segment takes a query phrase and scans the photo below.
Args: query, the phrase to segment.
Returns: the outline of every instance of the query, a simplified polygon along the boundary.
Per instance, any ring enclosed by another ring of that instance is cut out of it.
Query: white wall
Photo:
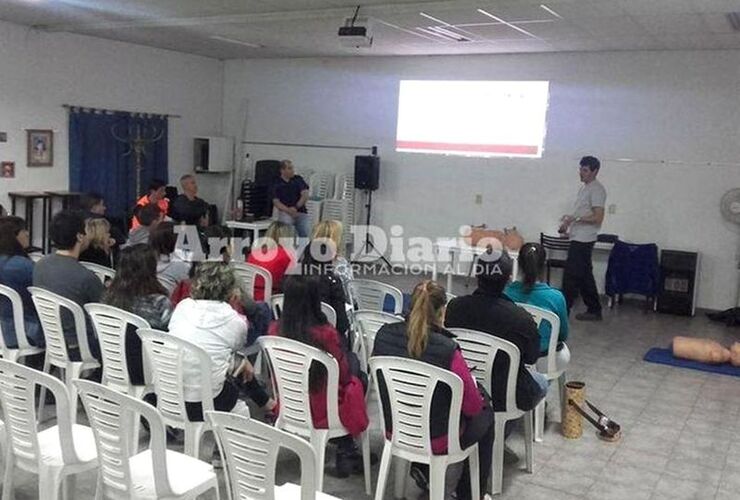
[[[380,146],[382,186],[375,198],[374,220],[381,225],[403,224],[406,235],[453,236],[460,224],[484,222],[494,227],[517,225],[528,239],[538,238],[540,231],[554,232],[559,215],[567,212],[579,187],[576,163],[582,154],[592,153],[604,159],[600,177],[609,192],[608,204],[617,204],[617,214],[608,215],[603,230],[635,242],[656,242],[662,248],[695,248],[703,251],[703,272],[699,292],[700,306],[721,308],[733,306],[737,281],[735,265],[739,236],[721,220],[718,207],[720,196],[729,188],[740,186],[739,166],[701,166],[707,162],[740,162],[740,94],[740,51],[680,52],[632,52],[443,57],[252,60],[227,62],[224,81],[224,133],[240,137],[247,108],[247,137],[252,140]],[[552,82],[545,153],[543,159],[480,159],[396,153],[394,149],[398,87],[400,79],[546,79]],[[690,165],[666,165],[645,160],[682,160]],[[474,205],[474,193],[483,193],[483,205]],[[633,163],[616,162],[620,157],[641,160]],[[350,163],[335,168],[349,169]]]
[[[169,165],[170,179],[175,181],[193,166],[192,137],[198,135],[219,135],[221,128],[223,63],[217,60],[140,46],[69,34],[53,34],[34,31],[22,26],[0,22],[0,131],[8,132],[8,143],[0,143],[0,161],[16,161],[16,179],[0,179],[0,205],[9,206],[8,191],[68,189],[68,125],[67,110],[61,104],[83,105],[102,108],[179,114],[183,117],[170,119],[169,140]],[[49,168],[26,167],[26,129],[54,129],[54,166]],[[204,197],[216,200],[218,180],[209,178],[202,180]]]

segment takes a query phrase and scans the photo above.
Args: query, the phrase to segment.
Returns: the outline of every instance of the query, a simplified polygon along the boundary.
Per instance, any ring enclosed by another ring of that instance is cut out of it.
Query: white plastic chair
[[[275,385],[280,407],[280,411],[276,423],[277,428],[308,438],[316,454],[316,462],[321,468],[321,472],[318,476],[317,491],[323,491],[323,468],[326,446],[329,439],[345,436],[349,434],[340,421],[338,409],[338,391],[339,369],[336,360],[329,354],[319,349],[294,340],[276,336],[263,336],[257,340],[266,353],[273,373],[272,380]],[[326,382],[327,418],[328,424],[327,429],[314,428],[310,404],[309,372],[313,361],[324,365],[327,375]],[[371,494],[370,454],[368,433],[364,432],[361,437],[366,493]]]
[[[181,453],[166,449],[165,423],[156,409],[147,403],[95,382],[76,379],[75,382],[86,410],[92,429],[101,464],[98,475],[96,498],[135,499],[194,499],[199,495],[214,489],[218,500],[219,494],[217,477],[211,465]],[[150,432],[150,448],[140,453],[136,453],[138,445],[127,431],[133,420],[139,420],[141,415],[148,421]]]
[[[489,391],[492,387],[493,367],[497,353],[502,350],[509,359],[509,367],[506,382],[506,409],[494,408],[495,416],[495,429],[493,449],[492,476],[492,491],[493,495],[502,493],[504,456],[505,426],[506,422],[523,417],[525,438],[526,461],[527,473],[533,473],[533,411],[521,411],[516,405],[516,390],[520,356],[519,349],[512,343],[487,333],[459,328],[448,328],[454,334],[466,362],[471,369],[476,381]]]
[[[202,348],[168,333],[152,329],[139,329],[137,332],[141,338],[145,353],[151,365],[152,381],[157,398],[157,407],[161,414],[165,424],[184,431],[184,453],[194,458],[199,458],[200,444],[203,434],[210,429],[207,422],[191,422],[188,418],[185,404],[184,385],[184,365],[193,362],[199,364],[199,372],[204,375],[199,379],[201,390],[201,399],[203,415],[208,411],[213,411],[213,393],[210,374],[212,373],[211,360],[209,356]]]
[[[111,280],[115,278],[116,272],[114,269],[104,266],[90,262],[80,261],[79,263],[84,267],[93,272],[100,280],[104,285],[107,280]]]
[[[539,307],[523,303],[517,303],[528,312],[529,312],[536,324],[538,329],[543,321],[549,323],[551,327],[551,332],[547,357],[538,359],[536,366],[537,371],[543,374],[549,381],[558,380],[558,399],[560,406],[562,420],[564,404],[566,375],[565,367],[557,367],[557,348],[560,329],[560,319],[557,314]],[[545,415],[545,400],[543,399],[537,406],[534,411],[535,433],[535,441],[541,442],[544,437]],[[562,349],[567,350],[567,345],[564,345]]]
[[[356,333],[360,334],[355,336],[355,343],[360,344],[352,350],[360,354],[360,358],[363,363],[363,366],[367,367],[367,362],[373,351],[375,338],[376,334],[383,325],[403,321],[403,318],[388,313],[371,310],[361,310],[353,312],[354,324],[356,327]]]
[[[252,264],[231,262],[236,276],[241,285],[241,289],[250,297],[254,297],[254,292],[257,275],[263,279],[264,287],[264,301],[269,302],[272,295],[273,280],[270,272],[263,268]]]
[[[472,498],[480,499],[478,448],[477,442],[463,450],[460,444],[460,417],[462,409],[463,385],[462,380],[452,372],[423,362],[406,358],[381,356],[371,358],[369,363],[374,379],[383,380],[390,404],[390,409],[384,408],[379,389],[378,394],[381,421],[385,427],[386,417],[385,412],[389,409],[392,429],[384,429],[385,440],[375,495],[376,500],[383,500],[393,455],[404,461],[403,466],[396,469],[396,498],[403,498],[409,461],[429,464],[429,500],[442,500],[444,496],[446,471],[449,464],[469,460]],[[448,452],[443,455],[434,455],[431,447],[430,420],[433,395],[438,384],[444,384],[450,388],[451,396],[447,436],[448,440]]]
[[[86,304],[85,308],[93,323],[99,341],[102,360],[102,384],[140,400],[147,393],[154,392],[151,384],[133,385],[130,380],[127,361],[126,344],[127,329],[130,325],[136,329],[142,328],[146,329],[150,328],[149,323],[141,317],[113,306],[102,304]],[[134,419],[132,430],[133,442],[138,442],[140,419]],[[144,359],[145,381],[150,379],[147,373],[149,363]]]
[[[348,173],[340,174],[336,177],[334,196],[337,199],[347,200],[348,204],[347,210],[348,214],[347,226],[345,228],[345,233],[350,233],[349,228],[350,227],[355,224],[356,218],[355,190],[354,183],[354,175],[353,171]]]
[[[282,314],[284,299],[284,294],[276,294],[271,297],[270,302],[274,318],[279,319]],[[334,308],[330,305],[322,301],[321,306],[322,311],[327,318],[328,323],[329,323],[336,328],[337,314]]]
[[[227,486],[230,490],[230,499],[268,500],[278,499],[307,500],[334,498],[316,492],[317,476],[316,458],[313,448],[305,440],[286,432],[245,416],[216,411],[207,413],[207,417],[213,429],[224,463],[224,468]],[[301,465],[301,486],[286,483],[283,487],[275,485],[275,471],[279,452],[282,448],[291,451],[299,457]]]
[[[52,365],[64,371],[64,380],[71,397],[72,405],[75,410],[72,415],[73,421],[76,421],[77,396],[75,387],[72,383],[73,379],[79,378],[83,371],[99,368],[101,363],[92,356],[90,350],[85,315],[83,309],[75,302],[59,295],[38,287],[28,287],[38,314],[46,343],[46,353],[43,372],[49,373]],[[78,347],[80,355],[80,361],[71,361],[69,351],[62,326],[61,315],[62,308],[68,311],[73,315]],[[41,388],[38,416],[42,419],[45,403],[45,386]]]
[[[0,285],[0,299],[4,298],[10,302],[13,316],[13,322],[17,339],[17,348],[9,348],[6,344],[0,327],[0,348],[2,351],[2,357],[11,361],[18,361],[20,358],[41,353],[45,350],[43,347],[37,347],[30,345],[25,329],[24,314],[24,308],[21,296],[18,292],[10,287],[4,285]]]
[[[353,296],[357,302],[360,309],[380,311],[384,311],[385,296],[390,295],[394,299],[394,314],[401,314],[403,307],[403,294],[398,288],[375,280],[356,279],[349,282],[353,292]]]
[[[37,474],[39,478],[39,498],[46,500],[61,498],[60,489],[64,482],[68,490],[74,490],[74,474],[98,468],[98,463],[93,434],[89,427],[74,424],[72,420],[75,399],[71,399],[68,391],[64,384],[52,376],[8,360],[0,360],[0,399],[4,411],[8,446],[5,450],[5,469],[2,500],[10,500],[13,496],[14,467],[17,466],[24,471]],[[35,392],[37,384],[54,395],[56,406],[56,425],[39,431],[37,427]]]

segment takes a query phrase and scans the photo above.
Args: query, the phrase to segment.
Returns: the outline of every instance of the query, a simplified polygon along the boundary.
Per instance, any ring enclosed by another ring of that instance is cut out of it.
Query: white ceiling
[[[0,19],[52,32],[72,32],[224,59],[239,58],[368,55],[417,55],[615,50],[740,49],[740,32],[734,31],[725,14],[740,11],[740,0],[496,0],[414,1],[364,0],[359,17],[369,17],[375,41],[371,48],[360,49],[341,47],[336,31],[353,12],[357,1],[332,0],[1,0]],[[462,35],[470,40],[463,42],[442,39],[425,33],[440,28]],[[226,40],[239,41],[257,46],[248,46]],[[489,12],[496,20],[477,10]]]

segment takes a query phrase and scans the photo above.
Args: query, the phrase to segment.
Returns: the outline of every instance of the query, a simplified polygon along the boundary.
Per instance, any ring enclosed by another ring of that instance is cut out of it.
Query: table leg
[[[49,253],[50,249],[48,243],[49,241],[47,233],[47,229],[49,221],[47,216],[49,210],[50,200],[46,198],[42,198],[42,251],[45,253]]]
[[[28,228],[29,236],[29,240],[31,245],[35,245],[33,230],[34,222],[33,218],[33,214],[34,198],[26,198],[24,202],[25,204],[25,215],[26,223]]]

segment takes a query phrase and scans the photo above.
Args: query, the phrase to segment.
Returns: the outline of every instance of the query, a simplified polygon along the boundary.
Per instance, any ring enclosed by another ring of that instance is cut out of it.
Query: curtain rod
[[[144,115],[148,115],[163,116],[169,118],[181,118],[181,115],[176,115],[164,113],[145,112],[124,110],[115,110],[85,106],[77,105],[63,104],[62,107],[68,109],[78,108],[82,109],[86,109],[96,111],[108,112],[113,113],[124,113]]]
[[[317,148],[332,149],[355,150],[363,150],[376,151],[378,146],[373,146],[369,147],[365,146],[354,146],[336,145],[314,144],[295,143],[260,141],[242,141],[242,144],[259,145],[284,146],[295,147],[302,147]]]

